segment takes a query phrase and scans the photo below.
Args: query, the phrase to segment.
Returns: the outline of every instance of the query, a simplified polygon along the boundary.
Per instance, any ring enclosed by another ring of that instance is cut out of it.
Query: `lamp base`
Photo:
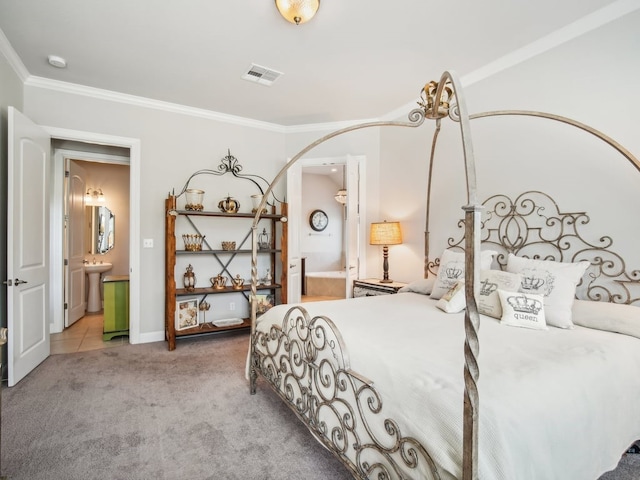
[[[380,283],[393,283],[393,280],[386,278],[388,279],[383,279],[378,282]]]

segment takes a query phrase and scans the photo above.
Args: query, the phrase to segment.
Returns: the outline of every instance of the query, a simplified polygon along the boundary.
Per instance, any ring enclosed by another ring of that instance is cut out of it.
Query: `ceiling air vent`
[[[252,64],[247,71],[241,78],[250,81],[258,83],[267,86],[271,86],[276,79],[280,77],[283,73],[264,67],[258,65]]]

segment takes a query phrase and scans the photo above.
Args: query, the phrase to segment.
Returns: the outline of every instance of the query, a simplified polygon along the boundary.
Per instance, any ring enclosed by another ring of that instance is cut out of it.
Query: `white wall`
[[[140,335],[164,332],[164,200],[173,189],[178,193],[190,175],[197,170],[205,168],[216,169],[229,147],[243,167],[243,173],[257,174],[271,180],[284,163],[285,139],[282,133],[223,123],[214,120],[136,106],[34,87],[26,86],[24,108],[27,116],[40,125],[141,139],[141,180],[140,191],[132,191],[130,195],[139,195],[141,215],[140,221],[141,239],[154,239],[154,249],[141,249],[140,268],[142,316],[140,320]],[[235,194],[231,187],[217,186],[215,191],[209,188],[206,180],[200,179],[191,186],[207,189],[207,208],[213,209],[219,200],[228,193]],[[250,209],[249,193],[239,200]]]
[[[344,231],[344,207],[333,198],[339,187],[329,176],[320,174],[307,174],[303,172],[302,177],[302,214],[300,246],[302,256],[306,258],[306,272],[342,270],[344,266],[343,237]],[[322,210],[327,214],[328,220],[327,227],[321,232],[316,232],[309,226],[309,215],[316,209]]]
[[[604,234],[613,236],[615,249],[628,259],[628,267],[640,268],[640,258],[634,239],[640,235],[640,217],[636,212],[640,199],[640,173],[619,154],[584,132],[552,121],[522,117],[496,117],[471,121],[477,167],[479,199],[497,193],[515,194],[528,189],[541,190],[550,194],[564,211],[587,211],[592,219],[585,229],[594,241]],[[640,141],[636,112],[640,110],[640,93],[637,86],[640,75],[640,13],[636,12],[464,89],[469,113],[505,109],[523,109],[543,111],[574,118],[608,134],[640,157]],[[391,263],[394,279],[408,281],[422,277],[423,269],[420,248],[424,226],[424,201],[430,138],[434,125],[420,127],[421,133],[385,130],[381,140],[381,174],[390,188],[381,190],[383,209],[394,213],[403,224],[406,244],[393,249]],[[465,183],[458,125],[445,119],[438,146],[434,174],[431,229],[432,256],[440,256],[449,236],[461,234],[454,221],[464,216],[460,207],[466,203]],[[434,72],[434,79],[438,79],[441,72]]]

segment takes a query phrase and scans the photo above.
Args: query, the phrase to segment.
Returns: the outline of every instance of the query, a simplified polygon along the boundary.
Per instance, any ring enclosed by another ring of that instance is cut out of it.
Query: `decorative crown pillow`
[[[498,289],[497,291],[500,299],[502,309],[501,324],[540,330],[548,330],[546,324],[543,297],[540,295],[515,292],[510,292]]]
[[[440,265],[437,276],[436,281],[431,294],[431,298],[435,299],[439,299],[450,289],[455,286],[458,281],[465,279],[465,257],[464,252],[456,252],[448,249],[443,252],[440,261]],[[498,253],[495,251],[487,250],[480,253],[480,270],[489,270],[493,261],[494,256]]]
[[[510,273],[498,270],[482,270],[480,273],[480,283],[476,300],[479,313],[500,319],[502,315],[502,309],[500,299],[497,291],[498,289],[511,292],[518,292],[521,284],[521,274]]]
[[[573,328],[572,308],[575,297],[576,288],[586,270],[591,264],[587,261],[572,263],[565,263],[552,261],[529,259],[509,254],[506,269],[509,273],[521,273],[521,281],[520,292],[538,294],[544,297],[546,324],[561,328]]]
[[[460,280],[448,291],[440,298],[435,306],[447,313],[457,313],[463,310],[466,306],[466,302],[464,286],[464,280]]]

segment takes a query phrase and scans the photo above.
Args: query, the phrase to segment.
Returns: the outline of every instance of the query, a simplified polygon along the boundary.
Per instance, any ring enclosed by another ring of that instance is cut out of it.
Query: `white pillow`
[[[443,252],[441,258],[436,281],[431,294],[431,298],[436,299],[440,298],[460,280],[464,280],[465,276],[465,259],[464,252],[455,252],[448,249]],[[493,259],[497,252],[490,250],[480,252],[480,270],[490,270]]]
[[[509,292],[499,289],[498,293],[501,303],[502,311],[501,324],[540,330],[548,330],[545,319],[543,296],[540,295],[514,292]]]
[[[573,328],[571,309],[575,298],[576,288],[586,270],[591,264],[587,261],[575,263],[565,263],[550,261],[529,259],[509,254],[508,257],[506,271],[513,273],[520,273],[522,277],[520,291],[524,293],[531,293],[543,295],[545,309],[546,321],[550,325],[562,328]]]
[[[457,313],[462,311],[466,307],[466,303],[464,285],[464,281],[461,280],[438,300],[436,306],[447,313]]]
[[[518,292],[521,282],[521,274],[510,273],[498,270],[482,270],[480,273],[480,284],[478,289],[477,306],[479,313],[500,319],[502,315],[502,311],[500,299],[497,290],[499,289],[511,292]]]
[[[410,283],[403,287],[398,290],[398,293],[407,292],[411,292],[425,295],[429,295],[432,291],[435,280],[434,276],[428,278],[415,281]]]
[[[635,306],[630,305],[580,300],[575,300],[572,308],[574,324],[590,328],[624,334],[640,338],[640,308]]]

